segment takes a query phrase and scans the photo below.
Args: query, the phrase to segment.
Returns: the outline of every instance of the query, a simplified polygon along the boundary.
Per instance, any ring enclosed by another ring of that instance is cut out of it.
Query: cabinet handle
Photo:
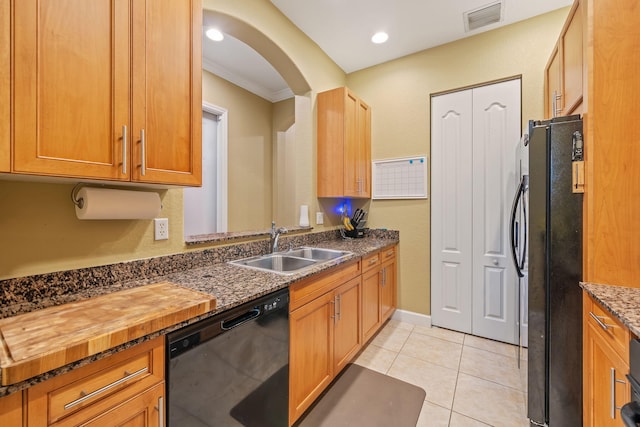
[[[615,411],[622,408],[616,406],[616,389],[615,387],[616,383],[625,384],[627,383],[623,380],[616,379],[616,370],[612,367],[610,370],[610,385],[611,391],[610,396],[611,400],[610,405],[610,415],[611,419],[615,419]]]
[[[141,175],[145,177],[146,169],[146,149],[145,136],[145,132],[142,128],[140,133],[141,139]]]
[[[561,99],[562,95],[557,93],[557,91],[553,91],[552,108],[552,113],[553,117],[557,117],[558,115],[562,110],[563,109],[558,108],[558,101]]]
[[[158,399],[158,405],[156,409],[158,410],[158,425],[159,427],[163,427],[164,425],[164,411],[163,396],[159,396]]]
[[[335,295],[333,301],[330,301],[330,302],[333,306],[333,314],[334,315],[330,316],[333,320],[334,318],[334,326],[337,322],[337,317],[336,298],[337,298]]]
[[[337,295],[336,297],[337,301],[337,306],[336,304],[337,310],[337,320],[340,320],[341,316],[341,295]]]
[[[127,174],[127,126],[123,124],[122,129],[122,138],[123,142],[122,147],[122,174]]]
[[[98,389],[88,394],[82,390],[80,393],[81,397],[71,402],[64,405],[64,409],[67,410],[84,402],[115,387],[124,383],[127,381],[148,371],[148,367],[144,367],[137,371],[109,384]]]
[[[590,315],[597,323],[603,330],[608,331],[608,329],[613,327],[616,325],[607,324],[602,321],[601,318],[604,319],[604,317],[598,316],[593,313],[594,312],[589,312]]]
[[[373,264],[377,263],[378,259],[377,257],[374,258],[369,260],[369,265],[373,265]]]
[[[386,267],[385,267],[380,271],[381,277],[381,287],[385,287],[386,283]]]
[[[394,250],[389,250],[386,254],[387,257],[389,257],[393,255],[394,254]]]

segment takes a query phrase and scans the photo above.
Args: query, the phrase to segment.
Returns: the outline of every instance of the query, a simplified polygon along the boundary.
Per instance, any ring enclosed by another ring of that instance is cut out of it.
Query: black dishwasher
[[[210,426],[283,427],[288,425],[288,361],[289,347],[288,290],[275,292],[176,331],[167,335],[167,420],[169,426],[180,427]]]

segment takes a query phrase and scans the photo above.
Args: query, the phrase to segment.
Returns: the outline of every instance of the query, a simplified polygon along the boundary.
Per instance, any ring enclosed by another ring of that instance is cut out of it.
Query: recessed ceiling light
[[[223,33],[219,30],[214,28],[209,28],[205,33],[208,38],[214,41],[221,41],[225,38],[224,37]]]
[[[374,43],[379,44],[383,43],[387,41],[389,37],[387,33],[385,32],[377,32],[372,36],[371,41]]]

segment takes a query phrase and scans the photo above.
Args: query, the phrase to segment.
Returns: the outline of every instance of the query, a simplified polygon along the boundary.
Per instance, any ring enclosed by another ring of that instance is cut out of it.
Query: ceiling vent
[[[500,22],[503,20],[503,5],[502,1],[498,1],[467,12],[463,13],[465,28],[465,32],[469,32],[488,25]]]

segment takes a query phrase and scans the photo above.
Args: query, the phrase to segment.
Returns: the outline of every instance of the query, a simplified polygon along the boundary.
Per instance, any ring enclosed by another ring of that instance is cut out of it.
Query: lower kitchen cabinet
[[[290,349],[289,366],[290,372],[289,425],[293,424],[317,398],[360,349],[362,344],[360,304],[361,292],[360,261],[329,271],[316,279],[312,278],[292,285],[290,289]]]
[[[164,337],[161,337],[142,343],[90,364],[35,385],[25,391],[26,407],[26,426],[68,426],[85,425],[106,426],[139,426],[164,425]]]
[[[290,379],[289,425],[293,424],[314,402],[341,371],[353,360],[367,340],[373,336],[393,313],[397,304],[396,287],[396,245],[363,257],[361,261],[350,263],[294,284],[290,288],[290,355],[289,359]]]
[[[0,398],[0,426],[5,426],[18,427],[23,425],[23,392],[17,392]]]
[[[625,376],[629,370],[628,362],[630,334],[629,330],[623,325],[610,313],[599,306],[588,294],[584,293],[583,302],[583,383],[583,408],[584,418],[583,423],[585,427],[595,427],[624,426],[620,413],[620,407],[630,401],[630,387]]]
[[[290,376],[289,421],[290,425],[304,412],[330,383],[334,375],[333,363],[334,341],[333,315],[334,311],[334,299],[332,293],[328,293],[290,313],[290,357],[289,362]]]
[[[139,427],[164,426],[163,411],[162,405],[164,404],[164,383],[160,383],[154,387],[143,392],[124,402],[110,410],[99,415],[82,425],[96,427],[100,426],[121,427]],[[69,423],[64,422],[55,425],[68,426],[77,425],[74,423]]]
[[[362,283],[362,322],[363,334],[365,342],[369,340],[376,332],[381,323],[380,310],[381,295],[380,278],[380,273],[378,267],[363,274]]]
[[[349,363],[362,347],[361,316],[361,278],[357,277],[337,288],[334,293],[334,303],[336,308],[334,315],[334,372],[337,374]]]
[[[362,310],[363,314],[362,324],[365,343],[379,330],[382,325],[393,313],[397,305],[396,252],[397,246],[385,249],[363,258]]]
[[[383,323],[391,317],[397,305],[396,266],[395,251],[395,247],[390,249],[385,250],[383,256],[383,263],[381,269],[381,291],[380,300],[381,322]]]

